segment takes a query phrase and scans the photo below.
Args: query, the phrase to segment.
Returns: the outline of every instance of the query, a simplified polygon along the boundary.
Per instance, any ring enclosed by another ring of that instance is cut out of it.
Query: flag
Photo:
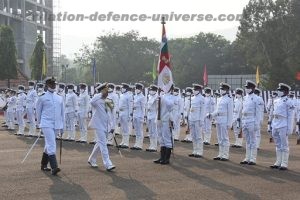
[[[45,76],[46,76],[47,72],[47,67],[46,56],[46,52],[44,51],[46,51],[44,48],[43,53],[42,68],[42,75]]]
[[[158,87],[162,89],[164,92],[168,92],[173,84],[173,80],[172,75],[170,61],[170,56],[168,51],[168,47],[166,33],[164,24],[166,23],[163,20],[162,25],[162,38],[160,52],[158,68]]]
[[[206,64],[204,66],[203,79],[203,85],[206,86],[208,85],[208,78]]]
[[[154,59],[152,72],[152,76],[154,82],[155,81],[157,77],[157,64],[155,58]]]
[[[259,70],[259,66],[257,66],[256,73],[256,83],[258,87],[260,83],[260,75]]]
[[[94,56],[92,63],[93,63],[92,68],[93,84],[95,85],[96,73],[96,60]]]

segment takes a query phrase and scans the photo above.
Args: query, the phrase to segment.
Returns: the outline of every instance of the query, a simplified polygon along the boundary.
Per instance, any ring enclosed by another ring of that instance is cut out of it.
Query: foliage
[[[44,78],[46,78],[42,76],[43,57],[43,51],[45,51],[45,45],[43,41],[43,39],[41,35],[38,35],[36,44],[32,55],[30,60],[31,78],[31,79],[36,80],[40,80]]]

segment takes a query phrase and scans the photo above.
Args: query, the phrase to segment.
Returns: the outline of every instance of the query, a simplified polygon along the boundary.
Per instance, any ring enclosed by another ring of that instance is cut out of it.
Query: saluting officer
[[[221,96],[217,104],[217,108],[216,109],[212,115],[216,120],[217,134],[219,150],[219,153],[217,157],[213,158],[215,160],[227,161],[229,158],[229,149],[230,145],[228,131],[232,126],[233,114],[233,103],[232,99],[229,94],[230,85],[226,83],[220,83],[220,90]]]
[[[61,97],[55,93],[56,84],[56,80],[53,76],[45,79],[45,81],[47,88],[47,92],[38,99],[36,107],[37,122],[42,130],[45,138],[45,146],[44,151],[41,162],[41,170],[46,171],[50,171],[47,165],[49,161],[52,171],[52,175],[56,175],[60,170],[58,167],[56,157],[56,138],[57,134],[62,134],[64,125],[64,108],[63,101]]]
[[[28,85],[29,90],[27,94],[26,100],[26,104],[27,118],[29,122],[29,131],[28,135],[31,136],[35,136],[36,134],[36,129],[35,114],[35,110],[36,104],[38,97],[37,93],[34,87],[35,85],[35,81],[28,81]]]
[[[107,101],[108,92],[108,88],[107,83],[102,83],[104,84],[99,85],[96,89],[98,93],[92,98],[91,103],[94,112],[91,120],[88,126],[96,130],[96,144],[95,144],[92,152],[88,160],[88,163],[93,167],[97,167],[97,156],[100,152],[102,157],[103,163],[107,171],[111,171],[111,170],[115,169],[115,167],[112,163],[110,159],[108,150],[107,145],[107,141],[106,134],[109,132],[113,132],[113,130],[109,130],[111,121],[110,122],[110,117],[108,113],[112,111],[113,107],[112,108],[111,100]]]
[[[294,116],[293,112],[294,108],[293,102],[287,96],[291,88],[288,84],[280,83],[278,89],[278,94],[279,98],[274,101],[274,107],[272,125],[272,134],[276,147],[276,162],[270,167],[274,169],[287,170],[288,166],[289,153],[289,149],[288,136],[292,134],[293,130],[293,126]]]
[[[258,131],[260,126],[261,116],[261,111],[260,100],[259,100],[257,95],[254,94],[254,92],[256,85],[253,81],[247,80],[246,82],[245,89],[246,95],[243,100],[242,119],[242,131],[245,136],[246,144],[246,154],[245,158],[240,164],[256,165],[257,150],[256,135],[256,131]]]

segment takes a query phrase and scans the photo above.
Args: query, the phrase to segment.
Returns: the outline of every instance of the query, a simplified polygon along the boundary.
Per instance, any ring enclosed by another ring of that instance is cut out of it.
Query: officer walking
[[[97,167],[97,156],[100,152],[102,157],[103,163],[107,171],[111,171],[116,168],[115,167],[112,163],[109,157],[109,154],[107,146],[107,140],[106,135],[107,133],[112,131],[113,133],[113,130],[107,130],[111,127],[110,123],[111,123],[109,119],[110,119],[108,112],[112,112],[113,107],[111,106],[110,102],[107,101],[108,92],[108,88],[107,83],[104,83],[95,88],[99,92],[91,99],[91,104],[94,110],[92,118],[88,126],[96,130],[96,144],[95,144],[92,152],[88,160],[88,163],[93,167]]]
[[[280,83],[278,89],[278,94],[279,98],[274,101],[274,107],[272,125],[272,134],[276,147],[276,161],[273,165],[269,166],[274,169],[287,170],[288,166],[289,153],[289,149],[288,136],[292,134],[293,130],[293,126],[294,116],[293,112],[294,108],[293,102],[287,96],[291,88],[288,84]]]
[[[62,134],[64,125],[64,107],[62,98],[55,93],[56,84],[56,80],[53,76],[45,79],[45,83],[48,91],[38,99],[36,107],[37,122],[42,130],[45,138],[45,146],[41,162],[41,170],[46,171],[50,170],[47,165],[49,161],[52,171],[52,175],[56,175],[61,170],[58,167],[56,157],[56,138],[57,134]]]

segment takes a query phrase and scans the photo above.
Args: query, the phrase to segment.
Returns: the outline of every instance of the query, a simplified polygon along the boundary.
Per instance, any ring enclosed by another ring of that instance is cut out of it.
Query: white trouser
[[[212,129],[211,131],[212,124],[212,120],[208,118],[205,118],[204,121],[203,134],[204,132],[203,136],[204,134],[204,142],[206,142],[210,143],[211,137],[211,133]]]
[[[173,133],[174,139],[178,140],[180,136],[180,124],[181,116],[182,115],[178,114],[174,117],[174,124],[173,122],[174,128]]]
[[[169,121],[160,121],[160,123],[159,121],[157,125],[157,129],[159,140],[160,146],[163,147],[172,148],[172,145],[171,134]]]
[[[257,151],[256,134],[254,126],[255,126],[255,122],[247,122],[242,124],[242,130],[245,136],[246,142],[246,156],[245,160],[247,161],[256,162]]]
[[[99,129],[96,129],[96,135],[97,139],[96,144],[95,144],[92,152],[88,159],[91,163],[96,164],[97,162],[97,156],[101,153],[102,158],[105,168],[109,168],[111,165],[112,167],[112,163],[110,159],[108,150],[106,140],[106,135],[104,131]]]
[[[278,163],[278,166],[286,167],[288,166],[289,148],[289,144],[287,132],[287,127],[284,127],[280,128],[273,128],[272,132],[272,136],[274,140],[276,147],[276,152],[280,152],[281,156],[281,163]]]
[[[136,137],[136,141],[134,146],[137,147],[142,148],[143,144],[143,137],[144,139],[143,132],[143,118],[133,118],[133,124],[135,129]]]
[[[189,124],[190,132],[192,137],[193,145],[193,154],[202,155],[203,155],[203,145],[202,132],[202,128],[203,122],[199,121],[190,121]]]
[[[9,111],[7,112],[8,118],[8,128],[11,129],[15,129],[14,121],[15,115],[14,116],[14,111]]]
[[[17,122],[20,128],[21,127],[25,127],[24,118],[24,110],[17,110],[16,112]]]
[[[87,113],[81,112],[79,112],[78,115],[79,127],[81,136],[80,139],[82,141],[87,141]]]
[[[229,157],[229,148],[230,144],[229,140],[227,124],[225,123],[216,123],[217,131],[218,140],[219,146],[219,153],[218,157],[224,158],[228,159]]]
[[[255,131],[256,133],[256,147],[259,148],[260,147],[261,137],[261,130],[260,129],[262,128],[259,127],[259,130]]]
[[[121,115],[123,116],[120,116],[120,123],[122,135],[125,136],[129,135],[129,117],[125,115]]]
[[[157,123],[156,119],[148,119],[147,124],[149,130],[149,134],[150,144],[149,149],[152,149],[156,150],[157,148],[157,137],[158,139],[157,132]]]
[[[68,139],[70,139],[74,140],[75,138],[75,126],[76,116],[75,112],[69,112],[71,113],[67,113],[65,114],[66,126],[66,131],[68,134]]]
[[[44,152],[48,154],[49,156],[51,155],[55,155],[56,153],[56,137],[59,131],[60,130],[56,130],[53,128],[44,128],[42,127],[41,129],[43,133],[45,141],[45,145]]]
[[[31,135],[35,135],[36,124],[35,119],[35,115],[34,108],[28,108],[26,109],[27,113],[27,118],[29,122],[29,134]]]

